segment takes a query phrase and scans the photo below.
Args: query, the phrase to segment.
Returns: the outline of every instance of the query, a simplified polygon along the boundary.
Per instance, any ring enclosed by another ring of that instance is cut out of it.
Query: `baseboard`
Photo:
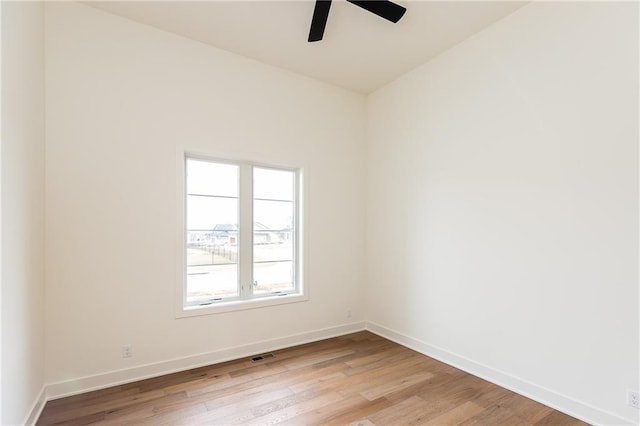
[[[373,333],[476,376],[536,401],[588,423],[596,425],[632,425],[636,423],[629,419],[623,418],[543,387],[488,366],[479,363],[446,350],[400,333],[370,321],[366,321],[366,329]]]
[[[321,340],[364,330],[365,322],[355,322],[349,324],[312,331],[253,343],[190,356],[103,373],[50,384],[46,385],[46,401],[64,397],[128,383],[159,376],[250,356],[257,354]]]
[[[591,424],[604,425],[631,425],[635,424],[632,420],[623,418],[488,366],[479,363],[436,346],[429,344],[369,321],[362,321],[258,342],[211,352],[118,370],[45,385],[38,396],[24,424],[34,426],[42,411],[46,401],[141,380],[227,361],[347,334],[359,331],[366,330],[498,385]]]
[[[26,418],[22,424],[29,426],[35,425],[47,401],[46,396],[46,385],[43,385]]]

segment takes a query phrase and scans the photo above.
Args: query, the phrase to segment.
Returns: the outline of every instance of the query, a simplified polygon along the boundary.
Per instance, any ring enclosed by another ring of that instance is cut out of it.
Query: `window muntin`
[[[185,235],[186,265],[183,306],[189,308],[267,298],[271,296],[302,295],[299,275],[299,234],[298,225],[299,208],[297,194],[299,182],[299,172],[295,170],[254,165],[247,163],[232,163],[186,156],[186,231]]]

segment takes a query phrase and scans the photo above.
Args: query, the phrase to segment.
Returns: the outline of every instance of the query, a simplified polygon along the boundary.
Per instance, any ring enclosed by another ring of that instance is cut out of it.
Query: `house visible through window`
[[[221,303],[300,294],[299,229],[299,205],[298,201],[299,171],[241,163],[215,161],[194,157],[186,157],[185,276],[183,306],[188,307],[198,307]]]

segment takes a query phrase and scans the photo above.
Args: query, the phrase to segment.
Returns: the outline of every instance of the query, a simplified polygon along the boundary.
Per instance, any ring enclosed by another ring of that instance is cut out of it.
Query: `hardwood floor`
[[[361,332],[277,351],[260,361],[244,359],[209,366],[56,400],[47,403],[37,424],[95,425],[166,425],[286,424],[305,425],[313,424],[398,425],[576,425],[584,423],[550,408],[370,333]]]

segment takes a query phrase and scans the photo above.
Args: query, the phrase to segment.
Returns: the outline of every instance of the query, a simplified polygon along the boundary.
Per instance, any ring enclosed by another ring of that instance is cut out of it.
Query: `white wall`
[[[634,3],[533,3],[371,95],[368,104],[368,220],[367,317],[378,329],[479,372],[594,422],[638,421],[638,411],[626,405],[626,389],[638,389],[638,5]]]
[[[209,352],[339,326],[363,320],[364,231],[364,151],[365,100],[362,96],[74,3],[51,3],[46,5],[47,221],[46,381],[50,383]],[[176,213],[177,151],[180,147],[217,156],[304,167],[306,186],[307,283],[310,287],[310,301],[239,312],[175,319],[174,305],[176,262]],[[134,358],[122,359],[121,345],[133,344]],[[346,309],[352,308],[353,318],[346,318]]]
[[[625,405],[626,389],[638,389],[638,109],[637,4],[533,3],[369,97],[367,116],[361,96],[72,3],[46,5],[47,221],[46,382],[73,381],[111,371],[343,326],[366,319],[374,328],[528,394],[591,421],[638,420],[638,412]],[[306,172],[309,302],[204,317],[175,319],[173,305],[176,270],[176,149],[180,147],[228,157],[303,166]],[[134,358],[123,360],[119,350],[124,343],[134,344]],[[366,163],[363,159],[365,117],[369,142]],[[368,167],[368,202],[365,209],[364,165]],[[365,250],[367,311],[363,312]],[[6,280],[3,271],[3,325],[5,320]],[[3,140],[3,204],[5,200],[5,148]],[[27,320],[24,324],[34,337],[38,330]],[[368,215],[367,244],[362,218]],[[33,400],[35,386],[22,400]],[[353,309],[354,318],[345,318],[346,308]]]
[[[1,366],[2,412],[0,423],[6,425],[23,423],[39,395],[44,382],[44,303],[44,55],[43,4],[36,2],[12,2],[2,1],[2,135],[1,170],[2,236],[1,240],[2,288],[2,362]]]

